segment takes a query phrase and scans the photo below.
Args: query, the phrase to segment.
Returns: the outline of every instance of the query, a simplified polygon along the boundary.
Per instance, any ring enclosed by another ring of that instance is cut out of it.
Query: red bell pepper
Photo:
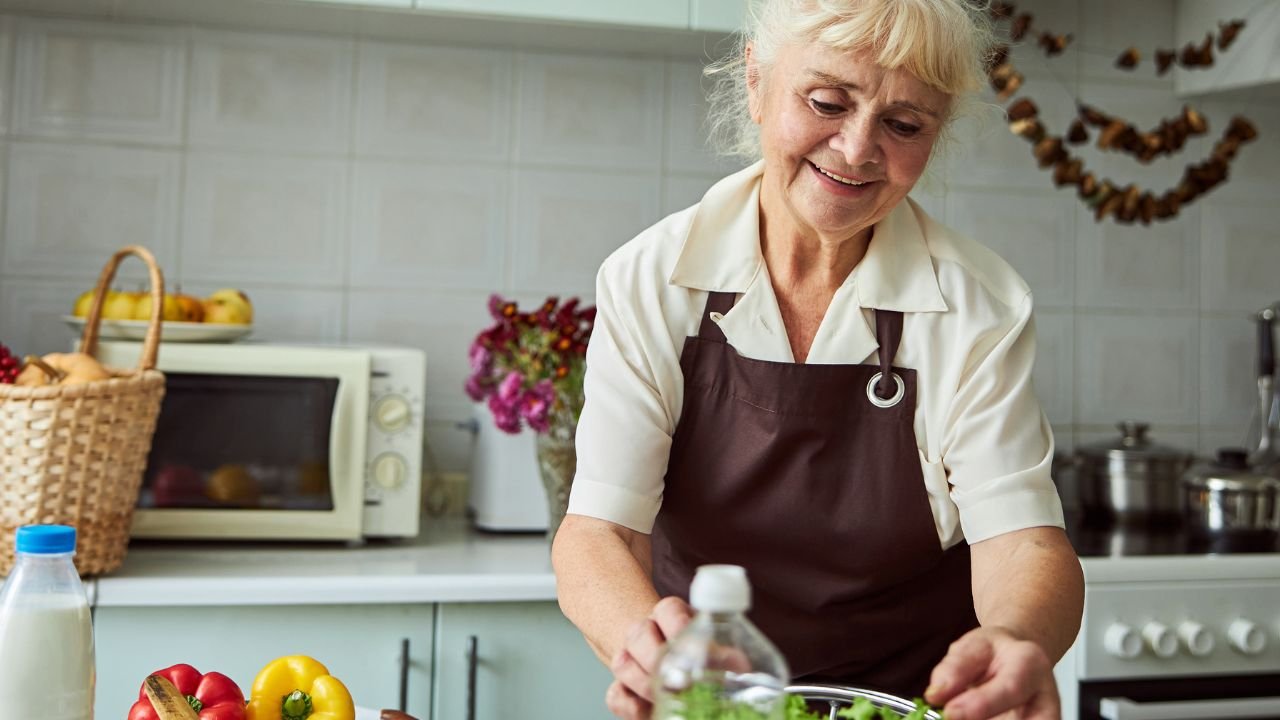
[[[195,668],[186,664],[178,664],[151,674],[162,676],[171,681],[180,693],[184,695],[201,720],[246,720],[245,700],[242,692],[236,683],[226,676],[217,672],[202,674]],[[139,698],[130,709],[126,720],[159,720],[159,716],[146,695],[144,684],[139,691]]]

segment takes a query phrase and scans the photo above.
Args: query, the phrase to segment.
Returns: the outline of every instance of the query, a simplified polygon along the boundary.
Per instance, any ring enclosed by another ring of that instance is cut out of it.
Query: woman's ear
[[[760,124],[762,117],[762,85],[759,65],[756,61],[753,50],[753,45],[749,42],[745,48],[744,72],[746,73],[746,85],[748,96],[749,112],[752,119],[755,123]]]

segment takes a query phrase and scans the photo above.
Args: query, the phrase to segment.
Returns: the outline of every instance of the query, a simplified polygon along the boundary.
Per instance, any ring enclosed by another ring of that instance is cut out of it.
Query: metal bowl
[[[844,686],[817,684],[799,684],[786,687],[786,691],[812,702],[828,702],[830,706],[829,719],[834,720],[837,710],[850,705],[859,698],[869,699],[877,707],[890,709],[904,716],[916,709],[914,702],[900,697],[876,691]],[[931,710],[926,713],[927,720],[940,720],[941,716],[936,712]]]

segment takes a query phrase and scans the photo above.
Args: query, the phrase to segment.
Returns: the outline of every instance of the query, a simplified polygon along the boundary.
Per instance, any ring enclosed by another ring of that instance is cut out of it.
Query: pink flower
[[[503,400],[500,395],[495,393],[489,397],[488,405],[493,415],[496,426],[504,432],[512,434],[518,433],[521,429],[519,412],[517,404]]]
[[[513,404],[517,398],[522,386],[522,377],[518,372],[512,371],[500,382],[497,388],[497,396],[501,398],[504,403]]]
[[[545,432],[550,429],[549,416],[555,397],[555,391],[551,381],[543,380],[538,383],[523,396],[521,404],[521,416],[536,432]]]
[[[493,360],[493,356],[491,352],[479,342],[474,342],[470,348],[468,356],[470,366],[473,372],[479,373],[483,371],[487,371]]]
[[[488,393],[488,389],[482,384],[482,375],[478,373],[472,375],[467,378],[464,386],[465,393],[474,401],[478,402],[484,399],[485,395]]]

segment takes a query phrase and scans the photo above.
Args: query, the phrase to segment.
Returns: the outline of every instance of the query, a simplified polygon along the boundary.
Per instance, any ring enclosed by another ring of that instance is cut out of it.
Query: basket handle
[[[148,267],[150,278],[150,291],[152,302],[151,315],[138,365],[139,370],[155,369],[161,333],[164,290],[164,280],[159,266],[151,252],[143,246],[129,245],[114,253],[103,269],[97,281],[94,298],[86,320],[80,345],[80,351],[96,357],[101,317],[107,291],[121,262],[130,255],[140,258]]]

